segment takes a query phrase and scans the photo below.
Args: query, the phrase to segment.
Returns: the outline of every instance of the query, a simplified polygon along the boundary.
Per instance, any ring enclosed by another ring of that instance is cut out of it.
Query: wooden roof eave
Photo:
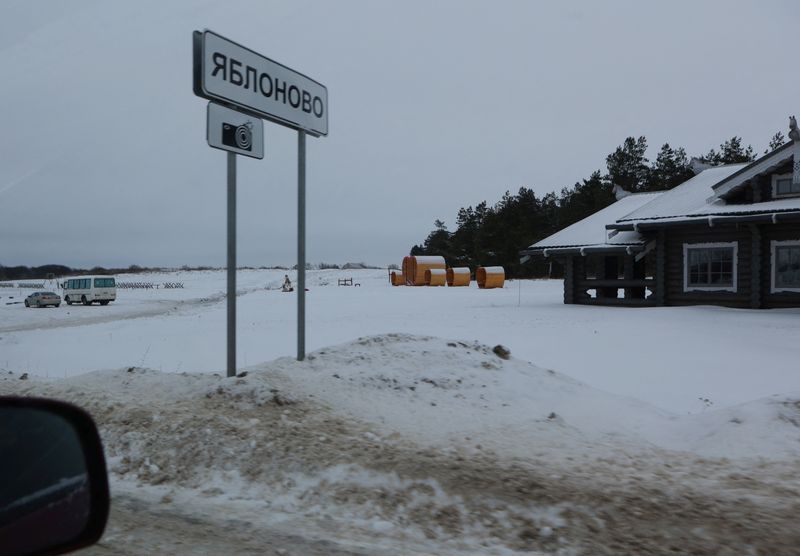
[[[641,252],[645,249],[645,245],[639,244],[628,245],[620,244],[618,245],[600,245],[570,246],[545,248],[529,249],[523,250],[519,252],[520,256],[525,257],[543,257],[545,258],[563,256],[585,256],[591,254],[625,254],[630,255]]]
[[[731,215],[702,215],[675,220],[659,220],[632,222],[619,222],[606,225],[607,230],[626,231],[643,231],[674,227],[699,226],[707,226],[712,227],[716,225],[747,223],[772,223],[800,221],[800,211],[787,211],[783,212],[773,212],[757,214]]]

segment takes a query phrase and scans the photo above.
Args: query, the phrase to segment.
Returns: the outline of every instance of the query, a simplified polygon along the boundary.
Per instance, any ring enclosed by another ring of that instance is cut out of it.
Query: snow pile
[[[800,456],[800,393],[770,397],[738,406],[681,417],[634,399],[606,393],[552,370],[547,370],[506,355],[506,349],[499,345],[493,349],[479,343],[400,334],[391,334],[361,338],[348,344],[323,349],[310,355],[304,365],[284,358],[257,369],[280,369],[293,390],[327,401],[339,414],[371,423],[385,434],[398,432],[422,444],[455,446],[473,452],[478,437],[482,448],[510,457],[546,456],[551,460],[568,457],[578,448],[599,457],[625,450],[633,454],[657,448],[690,452],[699,456],[738,458],[794,459]]]
[[[463,472],[455,472],[447,458],[436,452],[408,449],[402,439],[383,439],[362,424],[342,420],[324,410],[304,393],[301,399],[283,389],[281,373],[251,371],[231,380],[214,375],[171,374],[133,367],[125,370],[95,372],[59,381],[20,380],[15,376],[0,381],[3,392],[51,396],[73,401],[88,409],[99,423],[117,490],[125,494],[138,488],[162,490],[165,505],[194,496],[219,503],[258,504],[265,520],[276,524],[299,516],[328,525],[334,521],[345,538],[383,536],[409,544],[434,542],[457,553],[469,552],[473,546],[515,551],[559,541],[548,533],[565,527],[560,504],[526,499],[502,499],[463,478],[480,476],[466,464]],[[518,538],[521,530],[527,531],[525,538]],[[417,457],[427,463],[421,469]]]
[[[707,460],[679,450],[717,451],[720,455],[781,455],[790,456],[800,440],[800,404],[785,396],[738,407],[678,418],[639,401],[604,393],[560,374],[513,358],[503,346],[387,333],[316,351],[303,362],[285,358],[253,367],[231,379],[212,374],[164,373],[135,367],[86,374],[64,380],[20,379],[18,375],[4,375],[0,383],[2,393],[51,396],[74,401],[90,410],[101,428],[117,493],[157,493],[162,507],[199,512],[209,505],[240,512],[271,526],[301,527],[342,541],[412,547],[411,552],[498,554],[535,551],[558,552],[605,546],[624,552],[693,546],[702,551],[747,546],[772,547],[776,553],[800,540],[789,535],[795,515],[791,508],[798,495],[796,461]]]
[[[310,355],[302,366],[287,358],[256,369],[279,369],[290,383],[292,391],[301,391],[325,401],[340,414],[371,423],[384,434],[400,433],[432,446],[447,444],[474,451],[476,443],[487,449],[524,457],[531,456],[531,445],[537,446],[533,453],[549,453],[548,457],[559,457],[564,446],[580,445],[612,453],[625,445],[636,451],[643,446],[639,435],[643,428],[653,429],[670,415],[642,402],[604,393],[554,371],[539,368],[529,362],[505,358],[502,346],[494,348],[478,343],[400,334],[387,334],[361,338],[354,342],[320,350]]]
[[[800,456],[800,392],[791,394],[775,395],[732,407],[707,412],[680,418],[676,424],[674,437],[664,440],[663,445],[670,448],[687,450],[702,456],[726,458],[761,458],[771,460],[797,460]]]

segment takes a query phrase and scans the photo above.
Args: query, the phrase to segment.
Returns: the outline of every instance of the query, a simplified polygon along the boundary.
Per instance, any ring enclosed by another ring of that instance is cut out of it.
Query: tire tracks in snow
[[[90,556],[120,555],[125,556],[151,556],[155,554],[188,554],[200,556],[279,556],[296,555],[319,556],[369,556],[376,552],[355,551],[341,547],[330,541],[304,537],[301,532],[291,534],[265,527],[253,521],[226,517],[211,519],[180,508],[166,508],[149,500],[130,494],[113,494],[110,517],[103,537],[97,544],[81,553]]]
[[[127,320],[156,317],[172,313],[178,313],[197,308],[211,306],[224,301],[227,297],[227,293],[218,293],[210,296],[185,300],[158,300],[147,304],[156,303],[157,307],[149,307],[118,314],[109,314],[85,317],[82,314],[79,318],[45,322],[30,323],[0,327],[0,333],[9,333],[36,330],[78,327]],[[268,291],[270,288],[257,287],[237,290],[237,298],[259,291]],[[92,306],[88,310],[94,309],[101,310],[105,308]]]

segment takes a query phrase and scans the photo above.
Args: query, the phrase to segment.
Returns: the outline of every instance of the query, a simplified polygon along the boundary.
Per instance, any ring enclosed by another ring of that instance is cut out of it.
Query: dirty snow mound
[[[788,553],[800,543],[796,529],[797,465],[765,462],[756,467],[722,460],[700,460],[696,455],[666,450],[692,423],[633,400],[604,393],[560,374],[514,358],[508,351],[476,343],[387,333],[316,351],[304,363],[285,358],[251,368],[232,379],[210,374],[168,374],[136,367],[87,374],[65,380],[21,379],[16,375],[0,376],[0,392],[65,398],[88,408],[100,425],[116,490],[128,496],[158,492],[163,510],[215,514],[214,507],[238,512],[257,524],[303,528],[303,534],[374,547],[373,553],[405,553],[486,554],[594,552],[601,546],[613,552],[695,551],[700,552],[762,550],[766,553]],[[742,411],[742,424],[757,430],[779,421],[770,441],[776,442],[781,430],[796,430],[797,408],[790,399],[777,399]],[[718,441],[731,424],[726,413],[700,415],[711,438],[689,437],[683,444]]]
[[[557,372],[515,358],[502,346],[492,347],[478,343],[401,334],[387,334],[365,338],[312,353],[302,365],[291,359],[282,359],[254,369],[280,371],[292,391],[303,392],[329,404],[337,413],[372,424],[383,434],[401,434],[423,444],[471,449],[475,444],[509,457],[528,457],[546,454],[550,460],[573,456],[573,452],[593,453],[597,458],[618,454],[621,450],[632,455],[655,448],[685,451],[706,457],[794,459],[800,456],[800,414],[794,402],[799,396],[775,397],[728,409],[681,417],[637,400],[603,392]]]
[[[480,438],[484,446],[518,455],[530,455],[530,449],[520,440],[534,440],[539,449],[562,447],[569,442],[593,444],[599,450],[605,445],[611,450],[618,450],[621,444],[638,450],[642,444],[639,434],[642,428],[669,418],[669,414],[639,401],[604,393],[563,375],[508,356],[505,352],[476,342],[450,341],[438,338],[396,334],[359,338],[356,342],[321,350],[310,355],[307,364],[299,366],[287,359],[274,362],[293,382],[293,389],[311,393],[341,412],[377,425],[387,433],[397,432],[428,444],[464,445],[465,436]]]

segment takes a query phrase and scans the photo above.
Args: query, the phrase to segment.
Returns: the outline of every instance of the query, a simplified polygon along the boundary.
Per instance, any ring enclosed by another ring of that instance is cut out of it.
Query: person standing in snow
[[[292,284],[287,274],[285,277],[284,282],[282,286],[282,291],[285,292],[292,292],[293,290]]]

